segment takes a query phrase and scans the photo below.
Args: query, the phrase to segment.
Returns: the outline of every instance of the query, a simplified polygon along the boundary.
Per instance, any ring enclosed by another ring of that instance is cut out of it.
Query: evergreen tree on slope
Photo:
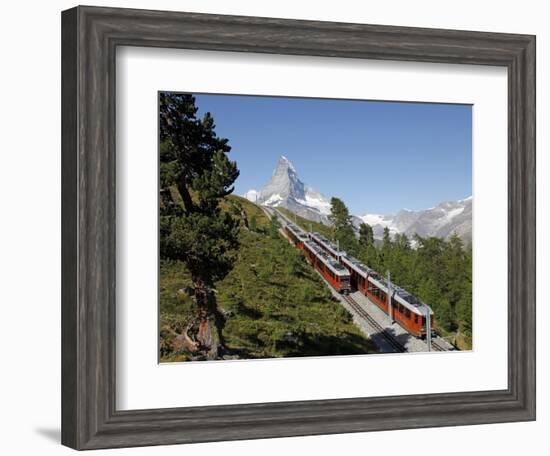
[[[219,138],[214,131],[214,120],[208,112],[202,119],[197,118],[197,109],[194,96],[187,94],[160,93],[160,241],[161,257],[183,261],[191,274],[193,286],[190,291],[197,305],[196,319],[188,326],[186,337],[192,341],[191,348],[194,353],[212,359],[219,356],[219,350],[223,345],[223,332],[224,318],[217,306],[213,288],[214,282],[225,277],[232,267],[238,242],[238,221],[219,209],[220,200],[233,191],[233,185],[239,174],[236,163],[229,160],[227,155],[230,150],[227,139]]]

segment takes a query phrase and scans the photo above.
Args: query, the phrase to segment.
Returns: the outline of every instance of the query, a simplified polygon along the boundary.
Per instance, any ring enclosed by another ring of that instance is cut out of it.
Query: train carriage
[[[348,270],[328,255],[317,245],[310,241],[304,241],[303,248],[306,257],[314,267],[329,283],[335,290],[341,293],[350,293],[350,275]]]
[[[392,298],[392,304],[394,307],[394,319],[417,337],[426,337],[426,315],[430,315],[430,324],[432,336],[436,336],[433,327],[433,312],[431,308],[420,301],[417,297],[402,289],[397,286]]]
[[[344,252],[340,256],[341,263],[349,270],[350,274],[350,280],[352,288],[354,288],[360,291],[365,295],[368,287],[368,277],[373,271],[353,257]]]
[[[302,251],[304,247],[304,242],[308,240],[308,235],[296,226],[288,223],[285,227],[285,232],[294,245]]]
[[[422,338],[426,336],[426,316],[429,312],[430,318],[432,336],[436,334],[433,328],[433,312],[430,307],[423,303],[415,296],[403,289],[391,283],[391,315],[394,321],[399,324],[412,334]],[[388,285],[387,280],[376,273],[372,273],[368,278],[368,288],[366,293],[367,297],[385,312],[389,314],[388,305]]]
[[[388,307],[387,290],[388,292],[387,282],[385,279],[375,272],[374,272],[369,275],[368,280],[368,285],[365,294],[369,297],[371,301],[378,305],[381,309],[388,313]]]

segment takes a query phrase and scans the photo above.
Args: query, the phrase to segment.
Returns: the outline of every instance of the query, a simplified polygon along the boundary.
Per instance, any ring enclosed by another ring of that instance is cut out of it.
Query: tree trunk
[[[193,321],[187,325],[187,326],[182,333],[178,333],[173,328],[169,328],[170,332],[175,336],[171,344],[171,349],[177,352],[183,348],[187,350],[188,352],[193,353],[197,352],[198,348],[198,343],[192,340],[189,336],[189,330],[193,325]]]
[[[196,339],[200,345],[200,349],[206,352],[207,359],[216,359],[221,355],[220,351],[223,347],[223,337],[222,333],[223,329],[224,319],[217,307],[215,296],[211,290],[202,279],[194,279],[195,296],[198,312],[198,331]]]

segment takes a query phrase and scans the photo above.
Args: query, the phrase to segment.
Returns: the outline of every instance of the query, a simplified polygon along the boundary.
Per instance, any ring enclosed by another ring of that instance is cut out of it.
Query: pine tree
[[[279,229],[281,228],[281,224],[276,216],[271,216],[270,221],[268,229],[269,234],[273,239],[277,239],[279,236]]]
[[[410,251],[411,245],[410,247],[410,242],[406,234],[405,233],[401,233],[396,236],[395,241],[395,246],[400,250],[404,252]]]
[[[193,349],[198,354],[203,353],[209,358],[217,358],[223,343],[223,332],[224,318],[217,305],[213,290],[214,282],[225,277],[232,268],[235,252],[238,245],[239,221],[219,209],[220,200],[233,191],[233,185],[239,174],[236,163],[229,160],[227,155],[230,150],[227,139],[219,138],[215,132],[214,118],[208,113],[201,119],[196,117],[197,109],[193,95],[162,93],[160,99],[160,246],[162,257],[184,262],[192,277],[193,288],[191,292],[197,307],[197,317],[187,328],[194,334],[184,336],[195,339]]]
[[[411,249],[408,237],[403,233],[394,235],[396,236],[392,242],[388,235],[386,249],[387,262],[386,260],[387,268],[391,271],[393,279],[396,281],[403,287],[407,287],[413,282],[413,278],[411,277],[412,265]]]
[[[390,231],[388,227],[386,226],[383,231],[383,248],[390,248],[391,246],[391,240]]]
[[[359,244],[363,247],[367,247],[373,245],[374,245],[374,236],[372,227],[369,224],[365,223],[361,223],[359,229]]]
[[[383,233],[383,237],[380,258],[384,271],[388,269],[392,270],[391,259],[392,249],[393,247],[389,228],[385,226]]]
[[[352,223],[352,219],[348,209],[341,199],[334,197],[331,200],[331,214],[329,215],[329,219],[332,223],[334,238],[339,241],[341,249],[352,252],[357,250],[357,241]]]

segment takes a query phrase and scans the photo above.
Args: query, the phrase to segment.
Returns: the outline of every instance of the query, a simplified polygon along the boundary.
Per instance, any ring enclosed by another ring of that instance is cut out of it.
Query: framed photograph
[[[535,420],[535,36],[91,7],[78,7],[62,12],[62,443],[76,450]]]

